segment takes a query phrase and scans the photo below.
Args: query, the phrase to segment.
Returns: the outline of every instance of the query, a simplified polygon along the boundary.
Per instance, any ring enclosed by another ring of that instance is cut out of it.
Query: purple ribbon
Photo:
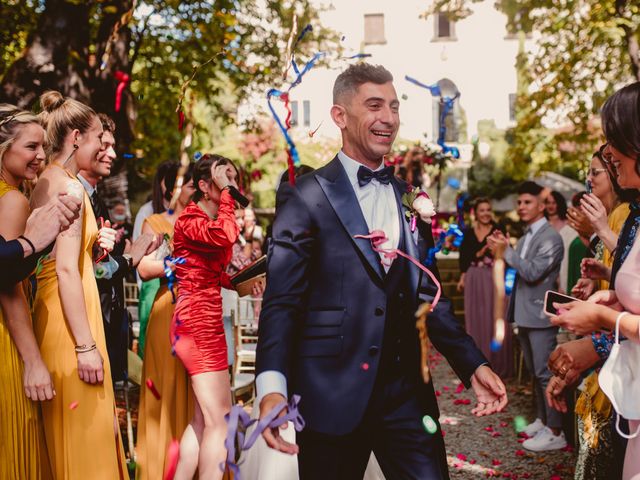
[[[164,272],[166,277],[168,281],[168,288],[172,295],[172,303],[175,304],[176,300],[176,296],[174,291],[174,287],[176,280],[175,272],[171,269],[170,264],[177,265],[186,263],[186,259],[182,257],[176,257],[166,256],[163,261],[164,265]]]
[[[235,480],[241,480],[239,466],[235,463],[236,449],[236,440],[240,450],[249,450],[266,429],[270,429],[277,428],[289,421],[292,421],[295,429],[299,432],[304,428],[305,424],[304,420],[300,414],[298,409],[298,405],[300,401],[300,395],[293,395],[289,403],[283,401],[275,407],[268,415],[261,419],[251,419],[249,415],[241,405],[234,405],[229,413],[225,417],[228,427],[227,436],[225,440],[225,447],[227,450],[227,457],[226,461],[220,464],[220,469],[224,472],[226,467],[232,472]],[[257,422],[256,428],[249,437],[245,440],[245,434],[249,428]],[[282,417],[278,417],[283,410],[287,409],[287,412]]]

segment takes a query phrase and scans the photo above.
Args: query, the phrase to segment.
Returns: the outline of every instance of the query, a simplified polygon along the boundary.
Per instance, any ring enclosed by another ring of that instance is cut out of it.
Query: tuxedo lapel
[[[420,261],[418,246],[410,227],[410,223],[407,219],[405,212],[409,210],[402,203],[402,195],[405,194],[399,181],[394,177],[391,182],[394,188],[400,224],[400,245],[404,245],[405,253]],[[420,270],[413,264],[409,265],[411,291],[417,292],[419,283]]]
[[[315,177],[340,221],[347,232],[351,240],[360,251],[373,270],[382,281],[384,273],[379,254],[373,250],[370,239],[354,238],[355,235],[369,235],[369,229],[352,186],[337,156],[323,170],[323,172]]]

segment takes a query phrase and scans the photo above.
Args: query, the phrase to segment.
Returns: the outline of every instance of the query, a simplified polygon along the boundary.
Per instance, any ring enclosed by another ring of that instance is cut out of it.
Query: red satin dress
[[[231,258],[233,245],[237,239],[239,232],[234,213],[234,201],[228,191],[224,190],[221,195],[217,219],[211,219],[202,209],[191,201],[176,221],[174,229],[174,257],[183,257],[187,262],[177,266],[175,271],[178,282],[178,296],[170,331],[171,341],[176,354],[191,376],[207,372],[223,371],[228,369],[227,348],[222,317],[222,309],[221,286],[228,289],[233,289],[225,270]]]

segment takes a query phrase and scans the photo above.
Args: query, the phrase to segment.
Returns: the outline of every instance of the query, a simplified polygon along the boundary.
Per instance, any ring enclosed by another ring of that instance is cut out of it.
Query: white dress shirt
[[[525,236],[523,247],[521,252],[520,257],[524,259],[526,255],[528,248],[533,237],[539,230],[543,226],[548,223],[547,218],[543,217],[529,226],[527,233]]]
[[[392,184],[384,185],[373,178],[367,185],[360,187],[356,173],[362,164],[350,158],[341,150],[338,154],[338,158],[344,169],[354,190],[369,231],[380,230],[384,232],[388,240],[379,246],[382,248],[391,249],[398,247],[400,236],[400,220],[394,190]],[[287,380],[281,372],[270,370],[259,374],[256,379],[257,402],[259,403],[262,397],[270,393],[280,393],[287,399]],[[385,258],[383,254],[379,254],[384,268],[387,273],[391,265],[391,260]],[[375,171],[383,169],[385,164],[382,162]]]

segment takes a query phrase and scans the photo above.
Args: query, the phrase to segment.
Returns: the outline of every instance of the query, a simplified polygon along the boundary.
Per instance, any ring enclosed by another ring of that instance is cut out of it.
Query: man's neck
[[[94,188],[96,188],[98,183],[100,179],[93,176],[92,176],[90,172],[83,170],[81,170],[77,173],[82,176],[88,184],[89,184]]]
[[[383,160],[382,157],[376,160],[372,160],[368,159],[356,151],[351,149],[348,145],[343,145],[342,148],[343,153],[353,160],[359,163],[372,170],[375,170],[379,168]]]

